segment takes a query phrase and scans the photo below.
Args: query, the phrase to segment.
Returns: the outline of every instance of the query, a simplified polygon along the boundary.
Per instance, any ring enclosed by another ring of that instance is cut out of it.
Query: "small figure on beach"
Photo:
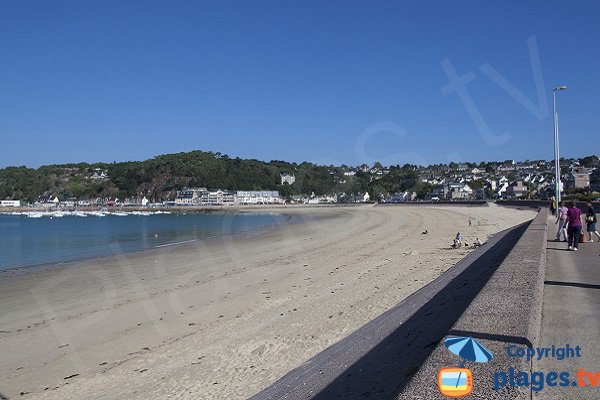
[[[472,226],[472,221],[470,217],[468,220],[468,225],[471,226]]]
[[[475,248],[480,247],[483,245],[482,241],[478,238],[476,238],[476,240],[474,244],[474,246]]]
[[[455,238],[451,247],[455,249],[460,248],[462,245],[463,238],[462,237],[460,233],[461,232],[458,232]]]
[[[559,209],[557,210],[558,212],[557,218],[555,224],[558,224],[559,226],[557,231],[555,241],[561,241],[561,235],[565,237],[563,241],[567,241],[567,215],[568,209],[565,205],[564,201],[561,201]]]
[[[600,235],[596,229],[597,218],[596,213],[591,202],[588,200],[587,205],[588,207],[585,218],[587,226],[587,230],[589,237],[589,242],[593,242],[592,232],[596,236],[600,241]]]
[[[550,210],[553,216],[556,215],[556,199],[553,195],[551,198],[550,206]]]
[[[575,201],[570,201],[567,213],[567,220],[568,226],[567,230],[568,236],[568,248],[573,251],[577,251],[582,228],[581,213],[579,209],[576,205]]]

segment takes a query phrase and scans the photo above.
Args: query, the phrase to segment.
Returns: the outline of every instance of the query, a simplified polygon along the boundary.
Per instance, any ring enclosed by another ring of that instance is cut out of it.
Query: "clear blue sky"
[[[198,149],[251,158],[353,165],[380,160],[386,164],[412,162],[428,163],[509,159],[552,159],[552,86],[565,83],[570,89],[559,94],[561,149],[566,158],[600,153],[600,2],[594,0],[566,1],[264,1],[57,1],[4,0],[0,4],[0,167],[11,165],[37,166],[49,163],[140,160],[160,154]],[[451,82],[444,65],[471,80],[463,86],[470,101],[445,87]],[[543,103],[538,102],[536,79],[543,91]]]

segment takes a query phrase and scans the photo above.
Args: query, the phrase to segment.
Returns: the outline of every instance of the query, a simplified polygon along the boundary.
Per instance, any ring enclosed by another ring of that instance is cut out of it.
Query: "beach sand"
[[[285,209],[294,218],[270,230],[224,237],[74,263],[17,274],[5,274],[0,281],[0,395],[10,399],[244,399],[266,387],[319,352],[332,345],[443,273],[471,250],[448,248],[458,230],[470,244],[478,237],[485,241],[491,234],[535,217],[535,211],[491,206],[487,207],[427,206],[375,206]]]

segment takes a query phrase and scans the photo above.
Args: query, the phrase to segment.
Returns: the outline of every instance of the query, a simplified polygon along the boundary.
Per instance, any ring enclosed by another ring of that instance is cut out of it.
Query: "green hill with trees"
[[[368,187],[369,178],[367,174],[350,177],[344,176],[345,167],[321,166],[306,162],[299,164],[282,161],[263,162],[258,160],[234,158],[218,153],[197,151],[182,153],[162,155],[145,161],[88,164],[84,163],[43,166],[37,169],[23,167],[8,167],[0,170],[0,198],[12,198],[33,201],[40,196],[57,195],[61,198],[127,197],[143,195],[155,200],[162,200],[173,198],[177,191],[185,187],[200,187],[243,190],[277,190],[284,196],[299,194],[324,194],[336,191],[353,192],[366,191]],[[280,176],[284,173],[295,174],[296,182],[290,186],[280,184]],[[106,172],[108,179],[94,179],[94,174],[99,171]]]
[[[419,174],[427,171],[450,176],[459,176],[457,163],[437,164],[426,167],[418,167],[414,165],[394,166],[384,169],[378,162],[370,172],[367,165],[357,168],[345,166],[321,165],[305,162],[299,164],[276,160],[266,162],[253,159],[233,158],[217,152],[192,151],[182,153],[162,155],[143,161],[104,163],[87,163],[48,165],[34,169],[23,166],[0,169],[0,199],[17,199],[33,202],[41,196],[57,195],[61,199],[73,198],[82,199],[91,199],[99,197],[117,197],[121,199],[142,195],[154,201],[173,199],[178,191],[185,187],[205,187],[209,189],[250,190],[278,190],[283,197],[304,194],[320,195],[338,193],[354,194],[368,191],[374,200],[385,194],[414,190],[419,198],[424,198],[432,187],[418,178]],[[476,167],[492,175],[500,163],[495,162],[463,163],[468,170]],[[589,168],[600,168],[600,160],[596,155],[577,160],[580,164]],[[296,182],[292,185],[281,184],[280,174],[293,174]],[[473,190],[483,186],[484,181],[470,181]],[[572,160],[561,160],[565,174]],[[506,173],[510,180],[516,179],[515,173]]]

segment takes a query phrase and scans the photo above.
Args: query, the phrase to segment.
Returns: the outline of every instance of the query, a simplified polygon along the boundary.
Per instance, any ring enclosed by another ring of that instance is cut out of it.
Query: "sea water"
[[[79,260],[172,245],[181,242],[205,239],[211,237],[226,235],[262,228],[284,221],[288,218],[282,214],[259,213],[213,214],[187,213],[136,215],[121,216],[109,215],[101,217],[91,215],[84,218],[75,216],[30,218],[22,215],[8,215],[0,214],[0,270],[22,267]]]

